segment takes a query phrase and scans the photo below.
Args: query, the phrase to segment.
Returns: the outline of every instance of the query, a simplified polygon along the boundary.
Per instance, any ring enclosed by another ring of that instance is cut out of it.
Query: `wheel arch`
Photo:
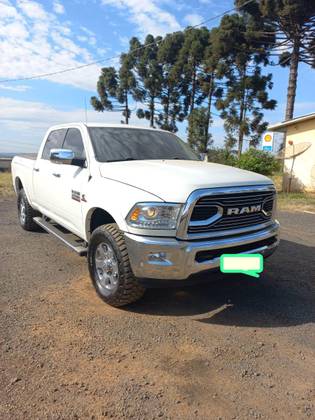
[[[103,225],[111,223],[117,223],[113,216],[107,211],[99,207],[94,207],[89,210],[86,217],[85,226],[86,237],[87,239],[88,240],[95,229],[100,226]]]
[[[24,188],[23,185],[22,181],[21,181],[20,177],[16,176],[15,179],[14,183],[15,187],[15,190],[17,194]]]

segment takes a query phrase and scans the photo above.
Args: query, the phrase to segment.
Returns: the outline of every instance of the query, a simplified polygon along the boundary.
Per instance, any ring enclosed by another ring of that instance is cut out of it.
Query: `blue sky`
[[[233,7],[233,0],[196,0],[192,1],[172,0],[54,0],[39,1],[18,0],[0,0],[0,152],[31,152],[36,151],[45,132],[50,125],[85,119],[84,104],[86,100],[88,107],[88,121],[120,122],[121,116],[117,113],[97,113],[90,108],[89,103],[90,96],[94,94],[100,66],[117,64],[117,59],[110,59],[126,49],[131,36],[143,37],[148,33],[159,35],[181,29],[188,25],[194,25]],[[301,115],[315,111],[314,89],[315,71],[303,65],[300,67],[295,116]],[[276,111],[266,113],[266,119],[271,123],[282,120],[284,116],[288,70],[277,67],[272,67],[274,86],[271,96],[279,102]],[[104,64],[33,81],[3,82],[8,79],[21,78],[61,70],[104,58]],[[217,146],[222,145],[224,136],[222,119],[215,117],[212,131]],[[148,121],[138,120],[134,114],[131,122],[135,124],[147,125]],[[182,124],[178,132],[181,137],[186,138],[186,125]],[[218,19],[210,23],[209,27],[219,24]]]

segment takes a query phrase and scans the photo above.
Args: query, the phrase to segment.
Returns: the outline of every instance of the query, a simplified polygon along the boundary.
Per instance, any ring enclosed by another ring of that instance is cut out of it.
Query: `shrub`
[[[236,166],[237,164],[237,157],[228,150],[223,148],[213,148],[208,151],[208,161],[211,162],[227,165],[232,166]]]
[[[237,163],[237,167],[258,173],[269,176],[280,170],[280,161],[276,160],[274,156],[271,153],[251,148],[249,150],[242,154],[240,158]]]

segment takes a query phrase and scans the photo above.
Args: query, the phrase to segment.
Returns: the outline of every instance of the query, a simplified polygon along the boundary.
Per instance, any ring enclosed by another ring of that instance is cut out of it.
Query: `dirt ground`
[[[94,419],[103,418],[126,419],[292,419],[315,418],[315,215],[299,213],[279,213],[282,226],[282,240],[279,250],[266,263],[265,274],[259,279],[242,276],[217,276],[215,282],[186,288],[149,289],[142,300],[127,309],[110,308],[98,298],[89,280],[85,259],[77,256],[48,234],[25,232],[18,226],[14,199],[2,199],[0,205],[0,419]]]

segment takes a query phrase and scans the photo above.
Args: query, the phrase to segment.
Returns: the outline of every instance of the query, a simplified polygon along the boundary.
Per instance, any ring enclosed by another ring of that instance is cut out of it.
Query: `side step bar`
[[[47,232],[52,234],[60,240],[66,245],[77,253],[82,256],[87,255],[87,250],[86,243],[80,238],[68,231],[67,231],[56,223],[52,221],[48,221],[40,217],[34,217],[33,219],[36,224],[43,228]]]

